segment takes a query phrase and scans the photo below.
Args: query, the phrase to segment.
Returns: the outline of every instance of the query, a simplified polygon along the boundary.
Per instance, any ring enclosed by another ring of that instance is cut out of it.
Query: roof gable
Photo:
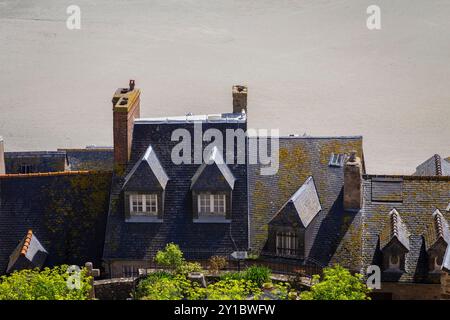
[[[191,189],[206,189],[210,187],[223,188],[227,188],[233,190],[236,179],[231,171],[224,161],[221,153],[218,148],[214,146],[209,153],[194,175],[191,180]]]
[[[432,222],[428,226],[427,231],[424,235],[426,249],[427,251],[434,247],[439,241],[443,241],[447,246],[450,241],[450,236],[449,227],[447,221],[440,211],[437,208],[432,215]]]
[[[41,268],[43,265],[48,255],[48,253],[30,229],[27,234],[11,254],[6,272],[9,273],[16,270],[20,270],[30,268]]]
[[[380,249],[383,250],[392,244],[397,243],[401,245],[407,253],[409,250],[409,234],[405,225],[396,209],[393,209],[389,214],[389,219],[381,232],[380,237]]]
[[[149,145],[145,153],[135,164],[125,178],[125,181],[123,187],[124,188],[129,185],[134,184],[141,185],[152,185],[152,182],[157,182],[162,189],[165,189],[169,178],[161,164],[156,154],[151,145]]]
[[[280,218],[280,216],[284,215],[290,212],[295,211],[296,215],[304,228],[306,228],[314,218],[322,209],[315,185],[314,180],[311,175],[303,184],[291,197],[283,206],[270,222],[270,223],[274,222]]]

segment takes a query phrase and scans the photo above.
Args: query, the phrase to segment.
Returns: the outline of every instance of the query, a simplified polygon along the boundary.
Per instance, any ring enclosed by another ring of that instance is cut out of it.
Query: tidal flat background
[[[450,1],[446,0],[313,0],[238,0],[38,0],[0,0],[0,134],[4,137],[6,151],[37,150],[52,150],[63,147],[83,147],[87,145],[112,145],[112,121],[111,98],[115,88],[127,85],[129,79],[135,79],[138,87],[142,89],[141,116],[145,117],[223,112],[231,110],[231,86],[236,83],[249,85],[249,126],[255,128],[279,128],[281,134],[336,135],[362,135],[368,173],[411,174],[418,164],[436,153],[450,157]],[[366,28],[367,6],[375,4],[381,8],[381,30],[371,31]],[[73,3],[81,8],[81,30],[66,29],[67,7]]]

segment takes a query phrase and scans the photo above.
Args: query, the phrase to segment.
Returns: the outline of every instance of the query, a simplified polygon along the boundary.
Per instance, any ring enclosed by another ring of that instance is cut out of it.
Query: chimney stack
[[[130,158],[134,120],[134,119],[140,117],[140,90],[135,88],[135,80],[130,80],[128,88],[121,88],[117,89],[112,99],[113,109],[113,126],[114,148],[114,169],[117,174],[122,175]]]
[[[232,87],[233,105],[233,113],[242,113],[242,109],[243,110],[247,113],[247,99],[248,89],[246,86],[240,85],[235,85]]]
[[[344,210],[351,211],[357,211],[361,209],[362,201],[362,163],[360,158],[356,156],[356,152],[352,151],[349,157],[344,166]]]
[[[2,137],[0,135],[0,174],[5,174],[6,172],[5,168],[4,151],[4,141]]]

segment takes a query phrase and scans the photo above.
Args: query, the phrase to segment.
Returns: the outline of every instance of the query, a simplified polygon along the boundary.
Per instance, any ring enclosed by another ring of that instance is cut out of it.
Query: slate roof
[[[16,270],[39,268],[43,266],[46,259],[48,255],[48,253],[39,241],[37,237],[33,234],[32,230],[29,230],[25,237],[22,240],[16,248],[11,254],[6,272],[9,273]]]
[[[407,251],[409,251],[409,234],[407,229],[400,216],[394,208],[389,214],[389,218],[387,222],[382,230],[380,234],[380,249],[382,250],[390,244],[393,240],[397,240],[404,248]]]
[[[444,211],[450,198],[450,177],[410,176],[388,176],[366,175],[363,180],[363,207],[357,214],[355,218],[358,223],[352,222],[346,234],[342,239],[331,262],[337,262],[344,266],[361,272],[373,264],[381,265],[381,248],[384,242],[380,242],[380,237],[383,233],[383,229],[390,220],[390,213],[394,208],[409,234],[409,251],[406,255],[405,266],[405,272],[395,275],[382,274],[382,281],[418,282],[433,283],[440,280],[428,273],[426,247],[426,235],[435,222],[433,215],[437,208],[448,223],[449,212]],[[396,201],[380,201],[372,197],[373,180],[381,180],[402,184],[400,198],[396,195]],[[355,252],[351,255],[346,253]]]
[[[67,158],[68,166],[69,166],[68,170],[75,171],[84,170],[107,171],[113,171],[114,151],[112,147],[85,147],[87,148],[75,149],[57,149],[61,152],[65,152]]]
[[[59,151],[31,151],[29,152],[4,152],[5,164],[5,170],[6,174],[12,174],[21,173],[21,165],[32,165],[32,172],[51,172],[64,171],[66,166],[66,156],[65,152]]]
[[[194,188],[202,174],[204,174],[206,168],[213,166],[217,167],[220,172],[222,177],[223,177],[231,190],[234,188],[235,180],[236,180],[228,166],[225,163],[221,153],[215,145],[209,153],[205,159],[203,164],[201,164],[194,175],[191,180],[191,189]]]
[[[430,158],[425,161],[416,168],[414,175],[425,176],[435,176],[433,175],[442,176],[450,176],[450,163],[447,159],[443,159],[440,155],[436,154]]]
[[[166,173],[159,160],[154,150],[150,144],[141,159],[139,159],[128,173],[126,177],[123,186],[124,188],[133,176],[137,175],[137,171],[139,167],[143,165],[147,166],[152,172],[154,176],[157,180],[162,189],[165,189],[169,178]],[[145,180],[146,176],[143,176],[142,172],[139,172],[141,177],[137,177],[138,179]]]
[[[235,178],[232,203],[231,223],[193,223],[191,180],[202,164],[183,164],[177,165],[172,162],[171,155],[172,149],[181,142],[171,140],[172,132],[177,129],[186,129],[190,137],[194,137],[194,122],[178,120],[168,121],[164,119],[158,121],[151,119],[138,119],[134,124],[131,157],[125,176],[131,171],[134,166],[141,158],[149,146],[151,146],[170,180],[168,180],[165,191],[163,223],[130,223],[125,221],[123,187],[124,179],[116,175],[113,179],[113,183],[104,250],[104,259],[108,261],[117,260],[135,260],[150,259],[169,242],[177,243],[188,258],[208,258],[213,254],[226,255],[237,249],[247,249],[248,224],[247,213],[247,170],[245,165],[234,164],[228,167]],[[246,120],[222,120],[212,121],[205,118],[202,122],[202,133],[211,128],[219,130],[226,136],[226,129],[239,129],[246,130]],[[194,138],[191,143],[191,152],[194,152]],[[207,146],[210,142],[203,141],[203,148]]]
[[[292,204],[295,209],[298,216],[304,228],[306,228],[314,218],[322,209],[315,185],[314,180],[311,175],[296,192],[292,196],[286,203],[282,208],[274,217],[271,221],[273,221],[279,215],[283,213],[283,209],[289,204]]]
[[[357,156],[363,159],[362,142],[362,137],[300,137],[292,136],[279,138],[279,169],[275,175],[261,175],[261,169],[265,165],[257,164],[249,164],[248,173],[250,236],[250,246],[253,251],[259,252],[263,250],[266,245],[268,236],[268,224],[274,216],[309,177],[313,177],[316,190],[322,209],[311,222],[308,227],[309,230],[306,235],[308,245],[305,245],[305,256],[321,265],[327,265],[335,252],[338,245],[355,218],[355,213],[342,211],[343,200],[342,193],[344,177],[343,167],[329,166],[330,154],[350,154],[354,149]],[[269,151],[272,149],[269,142]]]
[[[108,206],[111,178],[111,173],[105,172],[56,172],[54,173],[44,173],[16,175],[0,175],[0,275],[6,271],[10,255],[30,229],[39,237],[39,241],[49,254],[44,265],[74,264],[81,265],[88,261],[92,261],[95,266],[100,266]]]

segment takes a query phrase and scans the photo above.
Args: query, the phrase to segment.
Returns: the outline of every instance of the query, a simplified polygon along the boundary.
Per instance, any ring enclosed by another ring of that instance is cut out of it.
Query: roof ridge
[[[81,170],[77,171],[59,171],[53,172],[33,173],[29,173],[21,174],[23,173],[7,174],[0,174],[0,179],[15,178],[37,177],[54,176],[74,175],[83,174],[91,174],[104,173],[108,173],[111,171],[91,170]]]
[[[25,238],[25,239],[24,243],[20,252],[21,255],[25,256],[28,250],[33,234],[32,230],[30,229],[27,234]]]
[[[436,169],[436,175],[437,175],[441,176],[442,174],[441,159],[440,155],[436,154],[435,153],[434,157]]]
[[[442,213],[438,210],[436,210],[433,215],[434,217],[434,221],[436,229],[436,234],[437,238],[444,238],[444,230],[443,223],[442,219],[443,219]]]

